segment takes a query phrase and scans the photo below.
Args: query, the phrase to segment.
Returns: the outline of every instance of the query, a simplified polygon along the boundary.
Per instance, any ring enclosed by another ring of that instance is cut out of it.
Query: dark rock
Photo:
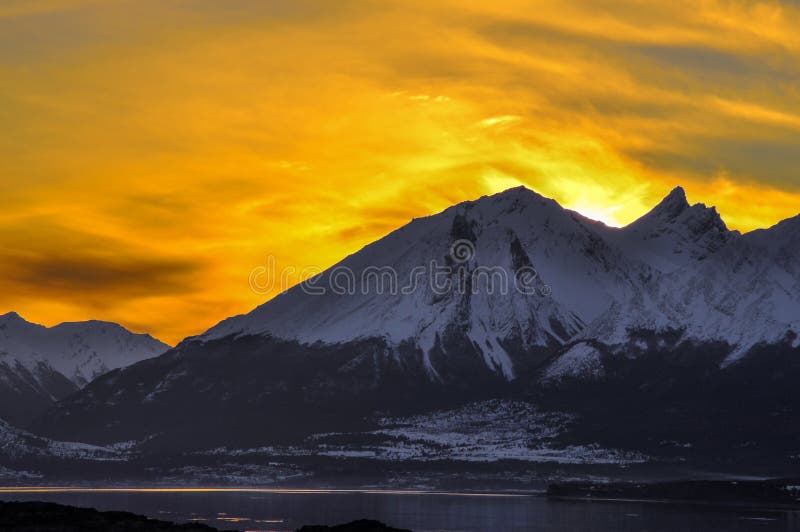
[[[330,526],[316,525],[304,526],[298,529],[297,532],[412,532],[406,529],[397,529],[384,524],[378,521],[370,520],[358,520],[345,524]]]

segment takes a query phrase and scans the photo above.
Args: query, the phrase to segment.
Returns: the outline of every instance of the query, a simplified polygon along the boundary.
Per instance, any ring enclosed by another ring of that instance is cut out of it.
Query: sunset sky
[[[773,224],[800,212],[800,2],[640,1],[600,2],[293,0],[0,0],[0,313],[15,310],[28,320],[46,324],[85,319],[110,320],[174,343],[230,315],[244,312],[271,297],[249,289],[248,274],[274,256],[278,267],[327,266],[415,217],[431,214],[457,202],[523,184],[595,219],[622,226],[645,212],[678,183],[686,188],[690,200],[716,206],[730,226],[744,231]]]

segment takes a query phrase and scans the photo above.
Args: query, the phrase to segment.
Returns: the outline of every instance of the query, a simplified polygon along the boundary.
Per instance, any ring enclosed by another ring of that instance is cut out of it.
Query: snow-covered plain
[[[278,457],[317,456],[366,459],[397,462],[410,461],[432,462],[439,461],[494,462],[509,460],[534,463],[585,464],[610,464],[621,465],[645,462],[647,457],[639,453],[603,448],[596,445],[562,445],[556,440],[574,420],[567,414],[541,411],[529,403],[503,400],[492,400],[470,404],[454,410],[444,410],[406,418],[386,417],[378,419],[379,429],[362,433],[329,433],[312,435],[302,446],[271,446],[247,449],[218,448],[203,454],[234,457],[253,455]],[[354,443],[340,443],[343,438]]]
[[[119,461],[127,459],[125,453],[115,449],[76,442],[63,442],[40,437],[12,426],[0,419],[0,459],[13,460],[29,457],[41,457],[57,459],[101,461]]]

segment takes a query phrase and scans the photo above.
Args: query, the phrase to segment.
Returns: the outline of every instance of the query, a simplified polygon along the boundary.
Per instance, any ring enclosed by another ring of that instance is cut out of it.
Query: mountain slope
[[[111,370],[163,353],[169,346],[147,335],[133,334],[117,324],[97,321],[65,323],[49,328],[28,322],[13,312],[0,316],[0,416],[16,423],[23,424],[54,402],[77,390],[98,376]]]

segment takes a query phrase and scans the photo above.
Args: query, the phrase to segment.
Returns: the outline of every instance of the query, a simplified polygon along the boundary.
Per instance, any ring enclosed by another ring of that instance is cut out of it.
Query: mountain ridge
[[[454,224],[460,217],[469,216],[482,233],[500,221],[524,213],[529,219],[505,228],[517,240],[522,233],[525,248],[534,254],[525,258],[552,290],[555,308],[550,317],[537,317],[541,325],[557,314],[558,328],[568,332],[565,337],[547,329],[546,334],[563,344],[566,340],[579,337],[579,329],[590,331],[609,324],[608,312],[616,323],[635,328],[655,327],[696,330],[682,314],[686,303],[665,295],[663,285],[673,292],[683,292],[685,285],[697,286],[709,282],[707,269],[700,265],[723,250],[754,239],[728,229],[716,210],[701,203],[689,204],[683,187],[676,187],[650,211],[625,227],[611,228],[560,206],[557,202],[523,187],[516,187],[500,193],[457,204],[435,215],[417,219],[342,260],[327,271],[341,268],[364,269],[352,258],[367,255],[372,266],[397,266],[397,259],[388,248],[405,239],[401,244],[429,242],[431,233],[440,244],[454,241],[439,225]],[[271,334],[290,340],[333,343],[350,340],[356,336],[326,334],[325,327],[333,312],[321,311],[324,317],[307,335],[295,334],[302,316],[291,317],[289,325],[273,315],[289,316],[285,308],[297,308],[296,300],[303,287],[294,287],[248,313],[224,320],[204,333],[186,340],[193,341],[216,339],[229,334]],[[540,248],[544,239],[559,231],[570,233],[561,243],[572,246],[578,238],[587,238],[586,250],[594,246],[603,253],[599,259],[605,272],[593,269],[591,280],[586,280],[588,265],[572,266],[586,257],[563,259],[558,267],[547,263],[556,252],[549,250],[548,257],[536,256],[535,248]],[[734,313],[719,303],[698,302],[710,315]],[[640,323],[627,323],[619,317],[620,312],[632,315],[631,304],[640,314]],[[733,344],[742,342],[718,327],[715,334]],[[767,235],[791,224],[791,218],[762,233],[745,233]],[[605,337],[608,342],[624,340],[624,330]],[[506,265],[496,254],[488,259],[489,266]],[[379,323],[373,327],[373,336],[380,336],[388,327]],[[375,324],[375,312],[363,317],[365,323]],[[698,278],[694,270],[704,270],[707,278]],[[615,280],[610,268],[622,273]],[[384,244],[377,253],[373,251],[378,244]],[[568,271],[568,280],[558,279]],[[431,349],[432,340],[428,339],[426,348]],[[473,235],[466,239],[472,242],[478,237]],[[472,252],[478,254],[483,251],[476,247]],[[402,321],[412,323],[406,314]],[[406,336],[413,337],[413,331],[406,331]],[[425,262],[417,256],[416,264]],[[346,313],[351,323],[353,313]],[[551,225],[556,217],[559,225]],[[415,312],[424,306],[416,305]]]
[[[65,322],[49,327],[29,322],[13,311],[0,316],[0,395],[3,399],[0,409],[0,416],[23,426],[40,411],[54,402],[79,389],[98,376],[109,371],[165,352],[169,346],[147,334],[134,334],[117,323],[94,320],[83,322]]]
[[[701,204],[689,205],[683,189],[675,189],[648,214],[625,228],[613,228],[591,220],[531,191],[519,188],[450,207],[439,214],[415,220],[353,254],[310,281],[294,287],[246,314],[224,320],[203,334],[188,338],[163,355],[105,375],[49,412],[37,425],[45,434],[59,439],[108,443],[129,439],[177,449],[191,439],[193,445],[258,445],[270,440],[293,441],[336,430],[367,430],[375,413],[452,407],[465,402],[508,397],[567,405],[590,423],[616,425],[627,439],[602,444],[651,446],[654,442],[607,417],[614,412],[633,409],[627,416],[654,432],[663,432],[646,417],[656,412],[680,433],[694,438],[699,413],[735,421],[728,404],[737,404],[736,384],[760,396],[736,438],[758,438],[758,409],[777,409],[797,368],[792,358],[800,351],[800,260],[798,223],[790,220],[763,231],[743,234],[728,230],[716,211]],[[334,290],[337,270],[359,279],[372,267],[398,273],[398,285],[410,278],[415,266],[432,263],[449,268],[443,278],[467,290],[433,291],[431,271],[423,271],[414,291]],[[505,293],[477,274],[488,270],[516,283],[521,272],[532,274],[522,288],[514,283]],[[774,363],[788,368],[778,383],[771,386]],[[792,404],[782,416],[800,421],[800,404]],[[654,403],[647,390],[659,390],[665,404]],[[194,408],[219,421],[203,422]],[[764,381],[766,389],[754,388],[753,379]],[[709,397],[705,390],[720,390],[719,396]]]

